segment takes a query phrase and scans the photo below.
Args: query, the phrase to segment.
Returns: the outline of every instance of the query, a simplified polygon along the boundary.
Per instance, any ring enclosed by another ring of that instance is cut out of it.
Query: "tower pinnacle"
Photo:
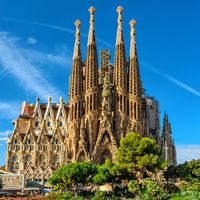
[[[129,24],[130,24],[131,29],[130,34],[131,41],[130,48],[130,58],[134,58],[136,55],[136,50],[135,43],[136,45],[135,33],[135,29],[136,21],[132,19]]]
[[[96,9],[94,7],[90,7],[88,11],[89,11],[90,15],[90,25],[88,39],[88,45],[89,45],[95,42],[94,26],[94,13]]]
[[[77,57],[81,56],[80,47],[80,27],[81,23],[80,20],[76,20],[74,24],[75,24],[76,28],[75,41],[74,49],[73,60],[76,58],[79,58]]]
[[[124,42],[122,30],[122,16],[123,8],[120,6],[118,6],[117,10],[116,10],[118,14],[118,28],[117,32],[116,45]]]
[[[120,6],[118,6],[116,10],[118,14],[118,24],[122,24],[122,16],[123,8]]]
[[[97,10],[93,7],[90,7],[88,11],[90,12],[90,25],[94,25],[94,12]]]

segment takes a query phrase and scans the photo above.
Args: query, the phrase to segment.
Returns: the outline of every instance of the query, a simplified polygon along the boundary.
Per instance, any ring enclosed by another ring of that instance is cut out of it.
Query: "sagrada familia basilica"
[[[117,34],[115,47],[114,64],[110,64],[110,51],[105,49],[100,51],[100,65],[98,65],[97,50],[94,23],[94,18],[95,8],[91,7],[89,10],[90,16],[90,24],[88,38],[86,59],[82,60],[80,44],[80,29],[81,23],[78,19],[75,23],[76,29],[74,50],[72,64],[72,71],[70,79],[69,102],[66,104],[61,96],[59,103],[52,103],[51,97],[48,98],[48,103],[41,103],[38,97],[35,104],[23,103],[22,109],[18,118],[14,120],[14,129],[7,142],[7,154],[6,167],[8,171],[23,173],[27,181],[33,181],[46,183],[48,178],[56,168],[68,162],[80,161],[87,160],[96,163],[103,163],[108,156],[115,160],[116,151],[119,146],[120,139],[130,132],[137,132],[143,137],[149,137],[155,139],[161,148],[163,153],[163,158],[167,160],[169,165],[176,165],[176,151],[172,136],[171,127],[166,112],[165,114],[162,132],[160,126],[160,119],[159,102],[150,96],[146,96],[142,87],[136,45],[135,25],[137,24],[135,20],[130,20],[130,50],[128,60],[126,55],[122,21],[122,7],[117,7],[118,19]]]

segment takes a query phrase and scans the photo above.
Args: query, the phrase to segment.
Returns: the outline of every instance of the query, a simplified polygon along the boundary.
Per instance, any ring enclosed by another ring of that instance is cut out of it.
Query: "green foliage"
[[[119,182],[125,179],[132,177],[130,173],[128,171],[126,167],[126,165],[114,163],[110,160],[112,159],[106,159],[105,163],[103,165],[99,166],[98,165],[97,174],[94,175],[93,179],[93,183],[100,185],[102,185],[106,183],[107,182]]]
[[[183,164],[181,164],[177,166],[170,166],[165,173],[165,174],[166,179],[170,179],[169,178],[176,180],[174,179],[178,178],[182,180],[191,180],[192,176],[191,175],[191,170],[188,166],[188,163],[186,162]]]
[[[193,160],[188,163],[187,164],[188,168],[191,170],[191,174],[193,178],[197,178],[200,179],[200,159],[196,160]]]
[[[84,184],[90,182],[91,182],[93,175],[96,174],[97,168],[98,167],[94,164],[87,162],[80,162],[78,163],[69,163],[65,165],[61,168],[57,170],[49,180],[49,183],[55,187],[55,189],[63,189],[67,187],[68,186],[73,186],[73,187],[75,190],[78,183]]]
[[[102,185],[106,183],[113,183],[115,195],[121,198],[132,198],[140,200],[163,200],[171,198],[173,200],[187,200],[200,199],[200,159],[189,162],[176,166],[169,167],[164,174],[165,178],[162,177],[162,173],[158,173],[158,171],[166,168],[166,161],[160,160],[161,152],[159,147],[154,140],[147,138],[142,138],[138,133],[130,133],[120,140],[120,146],[117,153],[117,162],[114,162],[110,159],[106,159],[105,163],[101,165],[96,165],[89,162],[69,163],[56,171],[49,180],[49,183],[54,186],[54,188],[61,191],[67,188],[74,192],[58,193],[51,193],[48,195],[48,199],[57,200],[55,199],[62,200],[68,199],[75,200],[82,200],[82,197],[75,195],[76,190],[79,185],[93,184]],[[84,190],[79,193],[86,199],[100,200],[118,199],[105,192],[97,191],[92,198],[93,192],[94,191]],[[144,178],[146,177],[153,177],[151,178]],[[174,183],[178,180],[177,184]]]
[[[97,172],[98,173],[94,175],[93,179],[93,183],[100,185],[102,185],[111,180],[112,178],[112,169],[113,165],[114,165],[110,159],[106,159],[105,163],[102,165],[98,166]]]
[[[52,192],[48,194],[48,200],[84,200],[83,198],[79,196],[75,196],[75,194],[71,192],[65,192],[61,193],[57,192]]]
[[[94,200],[118,200],[119,198],[112,196],[106,192],[102,191],[98,191],[94,194],[96,195],[91,199]]]
[[[118,150],[117,159],[119,165],[123,165],[127,167],[128,172],[132,172],[134,169],[144,171],[148,170],[149,171],[155,171],[159,169],[163,169],[166,165],[165,162],[160,160],[161,151],[155,140],[148,138],[142,138],[139,134],[135,133],[128,133],[125,138],[122,138],[120,142],[120,146]]]
[[[172,200],[199,200],[200,198],[200,192],[194,191],[187,191],[183,192],[176,194],[171,198],[169,199]]]
[[[182,180],[188,181],[190,182],[196,179],[200,180],[200,159],[198,160],[193,160],[189,162],[185,162],[184,164],[181,164],[177,166],[173,166],[169,167],[166,173],[165,172],[165,177],[167,178],[171,178],[175,179],[176,178],[180,178]]]
[[[185,183],[180,186],[182,187],[180,187],[182,191],[195,191],[200,192],[200,181],[195,181],[197,182],[185,182]]]
[[[155,180],[149,179],[151,178],[147,178],[143,180],[142,198],[143,199],[150,199],[154,200],[152,199],[161,200],[168,199],[168,196],[166,192],[163,188],[160,187],[159,183]]]
[[[48,194],[48,200],[57,200],[59,196],[59,193],[55,192],[51,192],[49,193]]]
[[[141,184],[140,186],[136,180],[131,180],[128,184],[128,190],[133,193],[136,194],[140,194],[141,188]]]
[[[107,196],[106,192],[101,191],[97,191],[95,194],[95,196],[91,199],[94,200],[107,200]]]

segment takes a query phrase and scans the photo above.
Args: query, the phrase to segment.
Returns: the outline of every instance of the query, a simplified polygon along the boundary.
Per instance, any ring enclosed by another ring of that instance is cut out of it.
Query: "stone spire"
[[[98,83],[98,66],[97,57],[96,42],[95,38],[94,21],[94,15],[95,9],[94,7],[90,7],[89,9],[90,17],[90,24],[88,38],[88,42],[87,47],[88,45],[86,60],[86,69],[85,67],[86,73],[86,78],[85,76],[86,82],[86,112],[95,110],[96,108],[97,110],[97,103]]]
[[[129,24],[130,24],[130,56],[129,60],[128,77],[128,82],[129,102],[129,106],[130,110],[129,115],[132,121],[130,123],[135,124],[135,131],[136,131],[143,134],[141,131],[142,124],[141,117],[142,119],[142,115],[141,108],[142,110],[141,95],[141,84],[139,66],[137,56],[136,44],[135,29],[136,21],[132,19]]]
[[[135,33],[135,29],[136,21],[132,19],[129,24],[130,24],[131,29],[130,34],[130,42],[131,40],[130,45],[130,59],[133,58],[137,57],[136,56],[136,42]]]
[[[94,7],[90,7],[89,9],[90,15],[90,25],[88,37],[88,44],[86,45],[88,45],[92,44],[96,42],[95,36],[94,25],[94,13],[96,9]]]
[[[95,141],[97,137],[97,129],[98,125],[95,120],[98,118],[97,113],[98,107],[97,103],[98,93],[98,65],[96,43],[94,25],[94,14],[95,10],[94,6],[89,8],[90,18],[90,24],[88,36],[87,51],[85,66],[85,113],[86,115],[85,120],[89,122],[87,124],[86,122],[87,132],[88,130],[87,135],[90,145],[91,144],[89,147],[89,152],[92,153]]]
[[[118,25],[117,34],[116,41],[116,45],[123,43],[124,43],[123,33],[122,26],[122,16],[123,8],[120,6],[119,6],[116,11],[117,11],[118,15]]]
[[[135,96],[140,97],[141,91],[140,79],[140,75],[138,63],[137,56],[136,44],[135,29],[136,21],[132,19],[129,24],[130,24],[131,29],[130,32],[130,55],[129,70],[129,92],[130,94],[134,94]]]
[[[122,15],[123,9],[120,5],[117,9],[118,17],[118,24],[116,42],[115,59],[114,65],[115,75],[115,85],[119,88],[117,89],[122,89],[126,90],[127,85],[126,84],[126,78],[127,80],[126,73],[126,59],[124,42],[122,26]]]
[[[176,165],[176,149],[173,140],[172,135],[171,124],[169,123],[168,116],[165,111],[164,116],[163,122],[162,139],[162,144],[163,158],[167,160],[168,166],[175,165]]]
[[[70,101],[72,109],[71,116],[71,118],[72,120],[81,117],[82,111],[82,101],[83,83],[83,77],[82,64],[82,60],[80,46],[80,28],[81,22],[78,20],[76,20],[75,23],[76,28],[75,41],[73,57],[72,69],[71,82],[70,87],[71,85],[70,94]],[[79,111],[78,109],[79,107]]]
[[[80,44],[80,28],[81,22],[78,20],[76,20],[75,23],[76,29],[75,40],[74,51],[73,56],[73,60],[74,60],[79,57],[81,57]]]

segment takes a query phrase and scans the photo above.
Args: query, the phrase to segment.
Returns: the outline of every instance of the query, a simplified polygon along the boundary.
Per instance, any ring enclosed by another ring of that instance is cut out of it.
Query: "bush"
[[[171,200],[196,200],[200,199],[200,192],[194,191],[186,191],[184,192],[179,193],[181,194],[176,194],[175,196],[170,199]]]
[[[98,191],[94,194],[96,195],[91,199],[94,200],[107,200],[107,193],[102,191]]]
[[[111,196],[111,195],[106,192],[102,191],[98,191],[94,194],[96,195],[91,199],[94,200],[119,200],[119,198]]]
[[[48,194],[48,200],[84,200],[83,198],[79,196],[75,196],[75,194],[71,192],[65,192],[61,193],[57,192],[52,192]]]
[[[166,192],[163,188],[161,188],[158,182],[150,178],[147,178],[143,180],[144,189],[143,187],[142,192],[142,200],[144,199],[148,199],[148,200],[152,199],[152,200],[156,199],[157,200],[161,200],[168,199],[168,196]]]
[[[52,192],[48,193],[48,199],[51,200],[57,200],[59,196],[59,193],[55,192]]]
[[[140,194],[141,187],[136,180],[131,180],[128,184],[128,190],[134,194]]]

